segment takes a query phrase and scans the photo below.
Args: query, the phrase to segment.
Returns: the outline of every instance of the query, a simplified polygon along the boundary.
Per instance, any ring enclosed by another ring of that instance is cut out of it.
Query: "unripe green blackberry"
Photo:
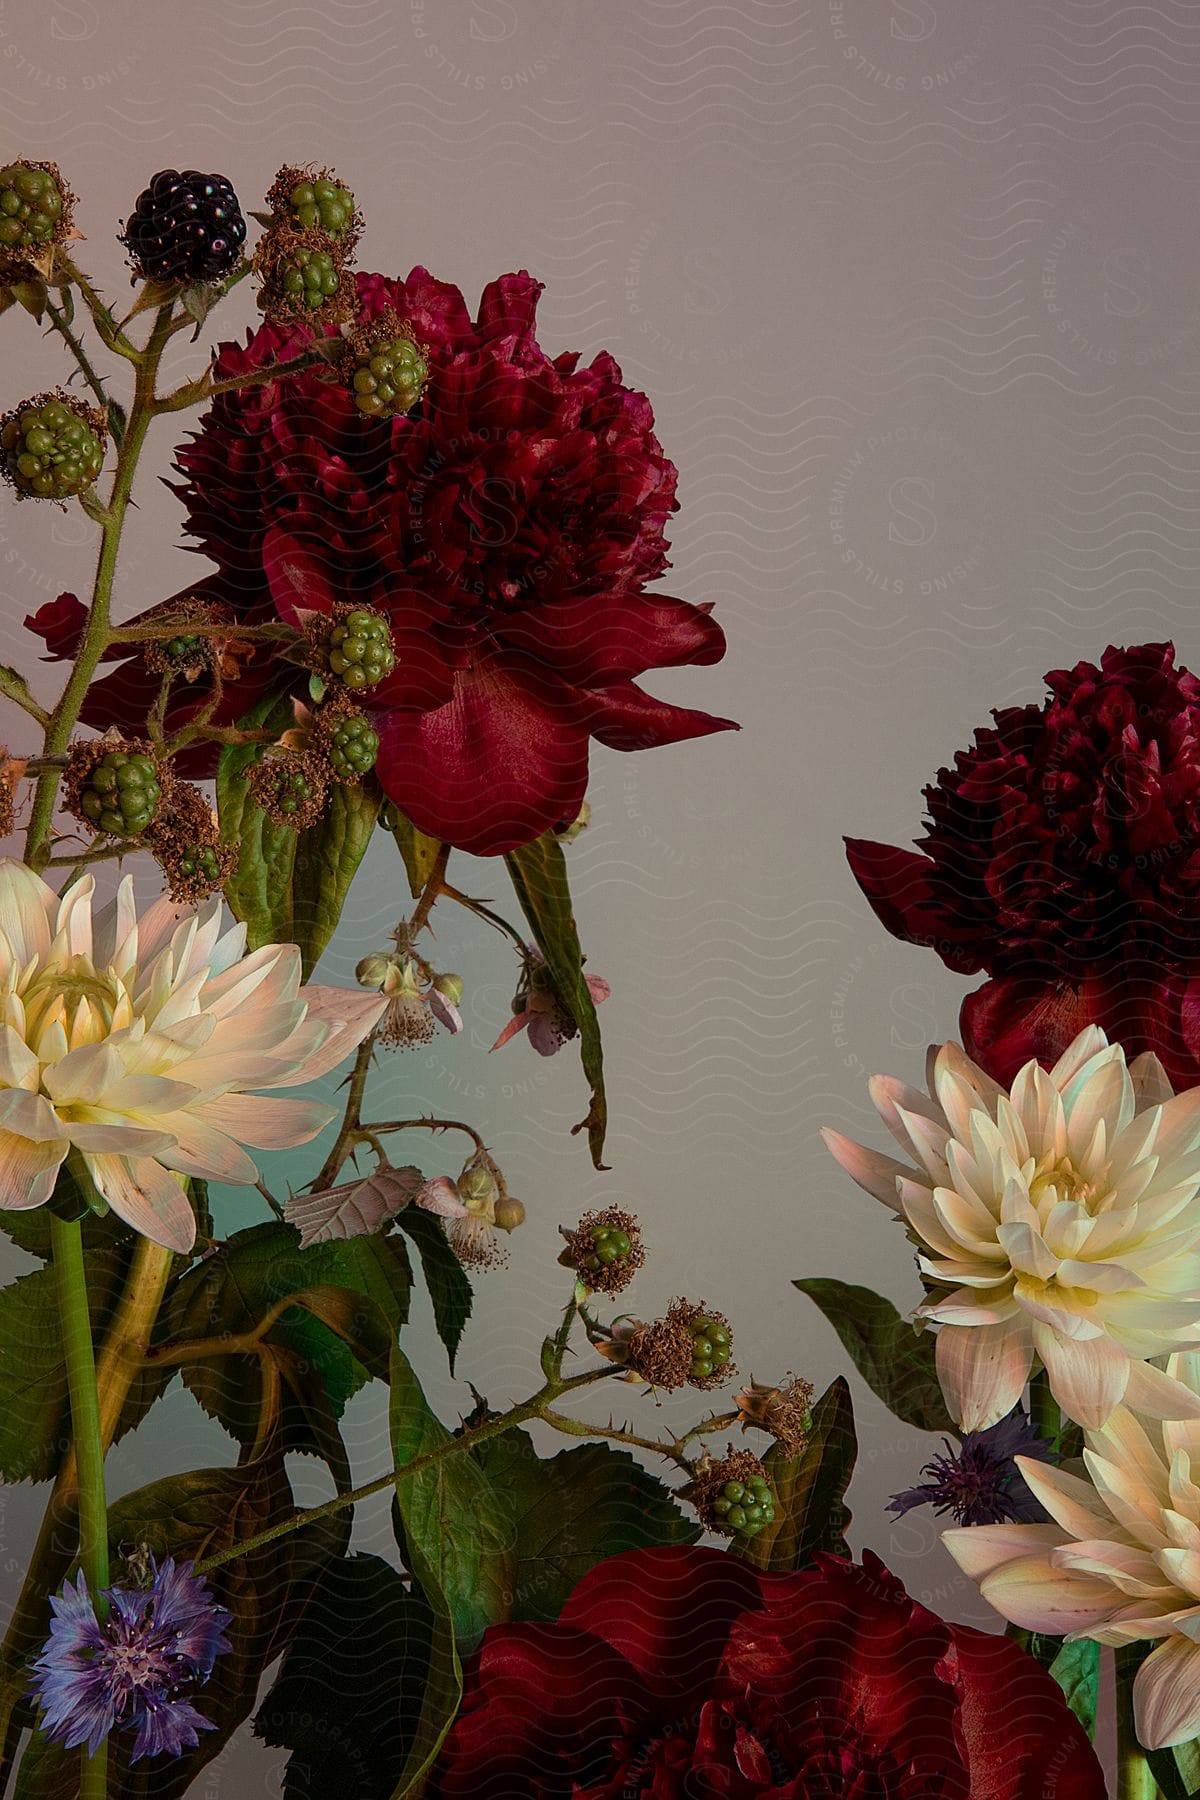
[[[727,1378],[726,1371],[731,1359],[732,1339],[728,1324],[720,1314],[698,1312],[687,1322],[692,1341],[692,1360],[689,1381],[691,1385],[706,1387],[719,1385]]]
[[[627,1287],[645,1260],[639,1223],[632,1214],[616,1206],[584,1214],[575,1230],[560,1229],[567,1246],[559,1258],[560,1263],[575,1270],[581,1284],[590,1291],[616,1295]]]
[[[283,292],[299,304],[311,311],[318,310],[337,294],[342,277],[333,257],[329,253],[303,248],[295,251],[279,271],[279,282]]]
[[[294,223],[301,229],[319,228],[334,238],[344,236],[353,221],[355,206],[353,193],[326,177],[298,182],[291,190],[288,199]]]
[[[354,783],[374,767],[379,745],[379,738],[364,714],[357,711],[344,711],[335,714],[322,726],[321,739],[336,779],[343,783]]]
[[[399,335],[393,339],[362,350],[357,355],[350,383],[357,409],[368,417],[389,418],[409,413],[419,402],[428,379],[429,364],[420,347],[407,335]]]
[[[102,469],[105,451],[105,431],[97,411],[63,395],[48,394],[26,401],[0,424],[0,449],[3,453],[5,474],[20,495],[62,501],[83,492],[95,482]]]
[[[324,759],[311,751],[288,751],[282,754],[267,756],[253,767],[248,778],[249,789],[256,802],[273,822],[304,830],[323,814],[328,792],[328,776]]]
[[[392,672],[395,662],[388,621],[378,613],[360,608],[351,611],[331,626],[326,637],[329,672],[355,692],[374,686]]]
[[[90,766],[77,785],[73,809],[95,832],[124,837],[136,837],[151,824],[157,814],[161,791],[158,765],[152,753],[131,747],[106,749],[98,758],[90,759]]]
[[[39,251],[61,240],[63,219],[69,200],[51,168],[25,162],[15,162],[0,169],[0,249],[6,252]]]
[[[691,1487],[685,1491],[704,1523],[713,1531],[745,1538],[753,1538],[776,1517],[776,1504],[765,1466],[749,1451],[729,1449],[720,1462],[712,1463],[705,1454]]]

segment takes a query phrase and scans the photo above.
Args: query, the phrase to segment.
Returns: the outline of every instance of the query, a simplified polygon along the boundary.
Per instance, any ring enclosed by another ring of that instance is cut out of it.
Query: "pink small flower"
[[[490,1049],[502,1047],[524,1029],[528,1029],[529,1041],[538,1054],[545,1057],[556,1054],[568,1040],[576,1036],[578,1028],[556,993],[542,954],[534,945],[526,948],[522,974],[513,1003],[513,1016]],[[585,979],[594,1004],[598,1005],[611,995],[611,985],[601,977],[588,975]]]
[[[445,1175],[425,1180],[414,1197],[414,1205],[444,1218],[465,1218],[469,1210],[461,1199],[455,1181]]]

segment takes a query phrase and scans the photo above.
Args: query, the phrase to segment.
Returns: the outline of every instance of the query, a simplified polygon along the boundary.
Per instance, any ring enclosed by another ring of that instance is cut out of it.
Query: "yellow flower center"
[[[62,1026],[71,1049],[103,1041],[115,1030],[132,1022],[132,1008],[124,986],[109,970],[98,972],[88,957],[78,954],[65,962],[49,965],[34,972],[32,979],[18,990],[25,1010],[26,1040],[36,1052],[39,1043],[56,1023]]]
[[[1056,1156],[1050,1151],[1038,1164],[1029,1182],[1030,1199],[1043,1218],[1057,1204],[1064,1201],[1076,1203],[1092,1214],[1105,1192],[1102,1184],[1084,1174],[1070,1156]]]

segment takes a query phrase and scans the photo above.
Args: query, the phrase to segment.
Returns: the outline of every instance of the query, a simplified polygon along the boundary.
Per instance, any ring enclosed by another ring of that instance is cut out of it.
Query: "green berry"
[[[426,358],[413,340],[403,335],[389,343],[378,345],[360,354],[351,381],[356,407],[365,415],[378,418],[389,418],[410,412],[420,399],[429,371]]]
[[[302,182],[291,190],[289,200],[296,224],[303,230],[318,227],[334,238],[344,235],[352,222],[354,211],[354,196],[349,190],[326,178]]]
[[[734,1530],[743,1530],[747,1522],[745,1510],[741,1506],[733,1505],[727,1515],[727,1521]]]
[[[183,875],[190,878],[198,876],[205,881],[215,885],[218,881],[221,873],[220,861],[215,849],[210,846],[197,846],[184,853],[179,864],[180,870]]]
[[[79,812],[99,832],[125,837],[137,836],[154,820],[161,795],[157,769],[153,759],[142,753],[114,750],[106,753],[91,769],[80,791]]]
[[[195,653],[200,648],[201,638],[194,636],[179,636],[166,641],[163,646],[166,655],[173,660],[182,660],[186,657]]]
[[[358,608],[331,629],[328,639],[329,670],[353,691],[372,687],[392,672],[395,662],[388,623],[380,615]]]
[[[281,813],[288,815],[297,813],[312,797],[311,787],[302,771],[294,768],[280,769],[276,783],[276,805]]]
[[[342,782],[349,782],[368,772],[374,765],[379,746],[378,736],[362,714],[349,714],[335,722],[328,734],[327,742],[329,759],[336,778]]]
[[[63,195],[53,175],[48,171],[17,162],[0,169],[0,249],[10,251],[37,250],[53,242],[61,221],[64,207]]]
[[[284,269],[281,279],[281,286],[286,295],[302,302],[310,310],[317,310],[339,292],[340,274],[333,257],[323,252],[304,249],[295,253]]]
[[[21,494],[59,500],[79,494],[92,485],[103,466],[104,448],[102,437],[82,414],[64,400],[53,398],[23,407],[6,421],[0,434],[0,444],[10,479]]]

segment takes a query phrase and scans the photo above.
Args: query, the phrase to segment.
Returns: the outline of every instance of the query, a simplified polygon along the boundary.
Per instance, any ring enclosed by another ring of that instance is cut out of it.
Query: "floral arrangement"
[[[463,980],[440,962],[459,908],[489,923],[518,962],[511,1015],[494,1048],[548,1058],[577,1044],[590,1102],[577,1130],[602,1169],[607,1112],[597,1010],[611,989],[587,967],[570,896],[570,845],[586,825],[590,741],[629,753],[731,728],[730,720],[656,699],[639,684],[649,670],[719,662],[726,642],[709,608],[660,593],[677,473],[612,356],[547,355],[535,336],[539,284],[523,272],[489,282],[476,309],[420,266],[401,279],[356,270],[362,216],[334,170],[284,167],[252,221],[223,175],[160,171],[121,230],[136,289],[123,311],[79,265],[73,196],[55,164],[20,160],[0,169],[0,304],[61,337],[72,378],[14,406],[0,425],[0,463],[17,500],[81,507],[99,535],[92,595],[62,594],[24,622],[61,678],[48,705],[14,666],[0,678],[29,738],[0,756],[0,814],[23,852],[0,866],[0,1227],[42,1266],[0,1290],[0,1476],[51,1484],[44,1522],[0,1651],[0,1792],[86,1799],[204,1792],[204,1772],[243,1723],[289,1755],[286,1792],[381,1800],[567,1795],[1100,1800],[1096,1736],[1102,1645],[1115,1647],[1121,1795],[1182,1797],[1200,1788],[1200,1363],[1200,1018],[1195,999],[1200,686],[1156,645],[1050,676],[1050,703],[1004,713],[929,791],[931,826],[921,854],[852,842],[851,867],[887,927],[990,979],[964,1006],[963,1039],[931,1054],[928,1093],[880,1076],[871,1095],[902,1156],[826,1134],[837,1163],[905,1228],[922,1290],[910,1321],[878,1296],[830,1277],[801,1279],[867,1382],[905,1423],[944,1439],[892,1508],[935,1507],[951,1554],[1010,1627],[987,1634],[937,1618],[872,1554],[846,1545],[856,1441],[848,1383],[738,1379],[732,1325],[716,1303],[678,1296],[658,1319],[618,1310],[654,1245],[654,1225],[615,1202],[561,1223],[564,1294],[523,1400],[444,1423],[427,1401],[408,1311],[420,1285],[453,1371],[481,1279],[526,1217],[491,1143],[466,1119],[379,1116],[372,1071],[407,1048],[462,1029]],[[198,411],[174,458],[187,532],[212,568],[168,599],[126,595],[117,562],[150,427]],[[232,1440],[228,1461],[110,1495],[105,1457],[178,1380]],[[313,980],[370,842],[393,844],[403,908],[386,943],[354,945],[356,988]],[[169,387],[163,357],[251,277],[261,322]],[[338,1423],[353,1392],[386,1383],[392,1468],[359,1478]],[[607,1425],[575,1416],[575,1391],[604,1383],[611,1395],[695,1390],[695,1422],[668,1436],[615,1400]],[[354,1505],[391,1494],[395,1558],[349,1553]],[[502,862],[512,907],[466,892],[454,851]],[[307,1180],[281,1198],[254,1154],[313,1143]],[[298,1451],[325,1463],[334,1497],[298,1508],[286,1459]],[[221,1186],[254,1194],[261,1220],[224,1231]]]

